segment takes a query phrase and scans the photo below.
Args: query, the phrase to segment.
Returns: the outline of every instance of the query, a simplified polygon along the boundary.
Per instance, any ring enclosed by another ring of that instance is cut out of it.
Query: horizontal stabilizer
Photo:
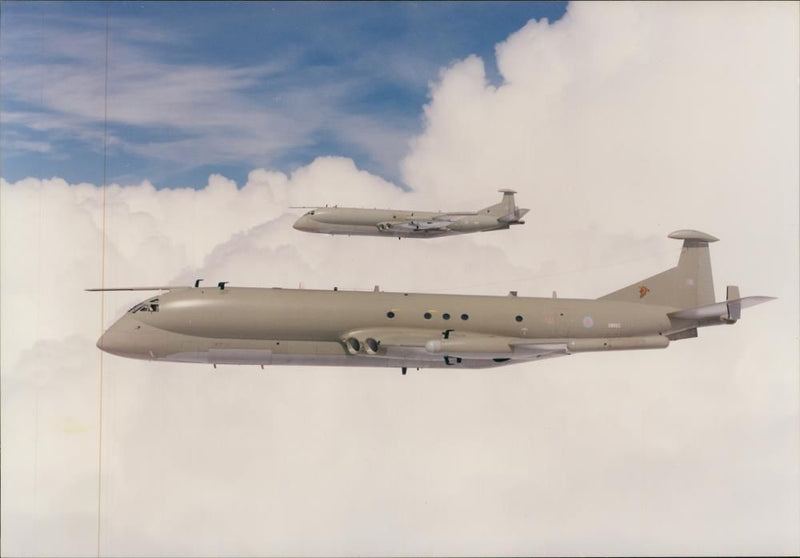
[[[761,296],[751,296],[688,309],[676,311],[668,314],[670,318],[693,320],[702,320],[728,316],[729,310],[729,305],[734,305],[739,308],[745,308],[750,307],[770,301],[775,299],[775,297]]]
[[[498,218],[498,221],[502,223],[515,223],[520,221],[522,217],[530,211],[529,209],[525,208],[515,208],[512,212]]]

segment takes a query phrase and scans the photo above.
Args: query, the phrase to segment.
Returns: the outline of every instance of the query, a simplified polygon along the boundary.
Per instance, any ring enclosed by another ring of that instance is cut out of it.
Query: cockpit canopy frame
[[[148,312],[159,312],[159,298],[155,298],[147,301],[139,303],[130,309],[127,313]]]

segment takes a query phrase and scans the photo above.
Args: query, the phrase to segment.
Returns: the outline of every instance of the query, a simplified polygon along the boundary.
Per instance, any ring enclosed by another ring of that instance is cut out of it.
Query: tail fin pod
[[[514,195],[516,191],[508,189],[500,189],[499,192],[503,193],[503,197],[499,203],[488,207],[481,210],[497,218],[499,221],[510,224],[523,223],[519,220],[530,210],[517,207],[515,202]]]
[[[670,306],[683,309],[714,304],[715,300],[713,281],[708,244],[717,241],[716,237],[694,230],[681,230],[668,234],[669,238],[684,240],[678,265],[668,270],[637,282],[602,297],[601,300],[613,300],[635,302],[654,305]]]

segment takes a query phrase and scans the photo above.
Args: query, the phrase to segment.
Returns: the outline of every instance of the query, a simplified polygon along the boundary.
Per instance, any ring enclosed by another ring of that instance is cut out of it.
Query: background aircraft
[[[373,292],[302,290],[274,288],[226,288],[224,282],[215,287],[161,287],[170,291],[136,305],[106,331],[96,344],[101,350],[121,356],[141,359],[219,364],[277,364],[400,367],[405,374],[407,367],[486,368],[583,352],[665,348],[674,340],[696,337],[698,327],[735,323],[740,317],[742,308],[768,301],[770,297],[740,297],[738,287],[728,287],[726,302],[715,303],[708,244],[718,239],[702,232],[684,229],[668,235],[684,242],[677,266],[594,300],[574,299],[420,294]]]
[[[473,212],[458,212],[450,213],[385,209],[344,208],[336,207],[314,207],[294,223],[294,228],[306,232],[348,235],[388,236],[415,238],[428,238],[460,234],[506,229],[511,225],[524,224],[521,218],[530,210],[516,207],[514,199],[515,190],[501,189],[503,196],[501,202]]]

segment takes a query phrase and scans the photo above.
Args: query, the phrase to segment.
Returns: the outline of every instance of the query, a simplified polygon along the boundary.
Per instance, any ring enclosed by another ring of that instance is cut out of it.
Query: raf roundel
[[[583,327],[589,329],[587,328],[592,328],[594,324],[593,318],[591,316],[587,316],[583,318]]]

